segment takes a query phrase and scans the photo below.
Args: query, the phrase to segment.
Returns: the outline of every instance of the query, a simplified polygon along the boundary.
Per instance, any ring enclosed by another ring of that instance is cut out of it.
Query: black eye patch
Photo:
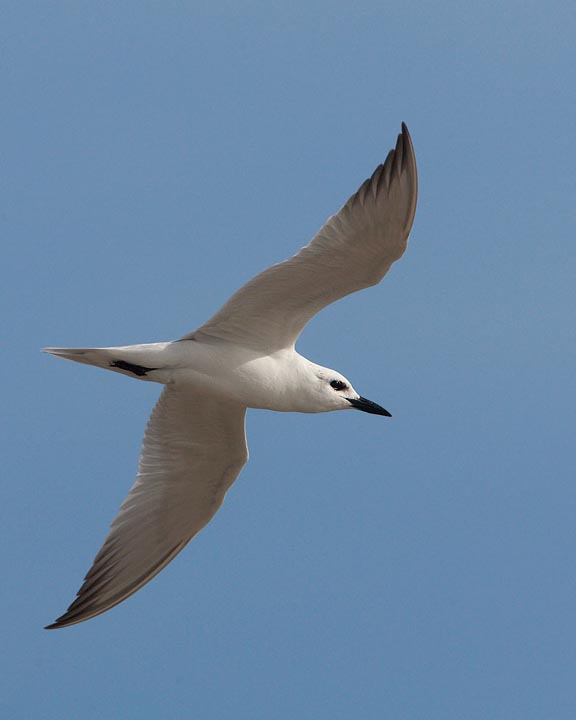
[[[330,382],[330,386],[337,391],[341,391],[347,387],[345,383],[343,381],[339,380],[333,380]]]

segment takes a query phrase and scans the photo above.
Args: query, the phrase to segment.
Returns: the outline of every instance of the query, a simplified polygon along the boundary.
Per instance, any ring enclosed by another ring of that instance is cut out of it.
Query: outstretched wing
[[[165,388],[151,415],[144,438],[137,479],[114,520],[109,533],[72,605],[49,629],[62,627],[81,622],[106,611],[124,600],[148,582],[170,562],[175,556],[210,520],[222,504],[225,494],[236,478],[248,457],[244,430],[245,408],[204,393],[172,385]]]
[[[332,216],[311,242],[290,259],[266,270],[252,279],[231,297],[225,305],[205,324],[183,339],[207,335],[219,337],[269,353],[293,345],[306,324],[318,311],[342,297],[380,282],[390,267],[404,253],[415,213],[417,197],[417,172],[413,146],[407,129],[404,123],[395,148],[389,152],[386,160],[347,202],[336,215]]]

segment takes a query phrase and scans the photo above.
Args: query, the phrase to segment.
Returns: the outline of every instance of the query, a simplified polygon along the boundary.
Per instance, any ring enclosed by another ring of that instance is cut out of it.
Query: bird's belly
[[[249,407],[282,411],[289,411],[293,409],[286,403],[282,389],[282,363],[275,356],[262,356],[249,349],[210,345],[191,342],[192,347],[186,348],[187,354],[183,354],[177,367],[170,370],[170,382],[186,384]]]

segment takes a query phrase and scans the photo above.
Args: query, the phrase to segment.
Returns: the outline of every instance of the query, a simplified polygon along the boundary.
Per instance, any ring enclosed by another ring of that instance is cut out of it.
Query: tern
[[[210,320],[193,332],[176,341],[103,348],[45,348],[55,356],[118,372],[128,376],[165,385],[145,431],[136,480],[121,506],[73,604],[48,629],[61,628],[88,620],[118,605],[157,575],[214,516],[248,458],[245,430],[246,408],[308,413],[353,409],[390,417],[389,411],[360,395],[340,372],[310,362],[295,350],[296,341],[308,321],[324,307],[349,294],[379,283],[394,262],[404,254],[415,213],[417,198],[417,170],[412,142],[405,123],[386,159],[303,249],[291,258],[265,270],[239,289]]]

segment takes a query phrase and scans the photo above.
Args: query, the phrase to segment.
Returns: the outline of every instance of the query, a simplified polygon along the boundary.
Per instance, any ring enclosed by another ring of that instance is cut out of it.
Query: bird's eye
[[[346,384],[343,381],[339,380],[332,380],[330,383],[331,387],[337,391],[340,391],[346,388]]]

